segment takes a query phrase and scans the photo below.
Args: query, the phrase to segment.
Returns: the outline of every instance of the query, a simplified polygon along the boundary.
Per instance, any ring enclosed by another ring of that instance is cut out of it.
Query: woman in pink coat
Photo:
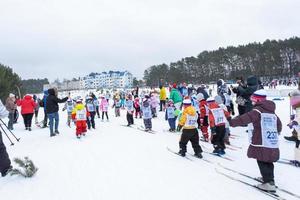
[[[109,104],[107,100],[103,97],[101,97],[100,109],[102,112],[102,122],[104,119],[104,114],[106,115],[107,121],[109,120],[108,115],[108,110]]]
[[[36,107],[36,104],[33,99],[32,96],[28,95],[25,95],[23,99],[19,99],[17,102],[17,105],[20,106],[21,106],[21,113],[24,120],[25,129],[29,131],[31,131],[32,120],[34,112],[34,108]]]

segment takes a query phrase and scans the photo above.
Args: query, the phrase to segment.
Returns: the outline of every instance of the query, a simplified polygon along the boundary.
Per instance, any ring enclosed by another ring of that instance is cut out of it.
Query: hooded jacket
[[[186,125],[186,123],[189,115],[190,116],[198,118],[197,117],[196,109],[191,105],[189,106],[184,109],[182,114],[179,120],[179,125],[183,127],[183,129],[194,129],[198,126],[197,125],[193,126],[190,126]]]
[[[18,100],[17,103],[18,106],[21,106],[21,114],[29,114],[34,113],[34,109],[36,106],[36,104],[33,99],[30,95],[25,95],[23,99],[22,100]]]
[[[182,102],[182,97],[178,90],[176,88],[172,88],[170,95],[170,98],[169,99],[173,100],[174,104],[181,102]]]
[[[279,148],[274,148],[258,147],[258,145],[262,145],[262,135],[261,118],[261,114],[258,112],[264,113],[268,113],[275,114],[275,103],[271,101],[267,100],[256,103],[252,111],[249,112],[235,118],[229,121],[230,125],[233,127],[240,126],[244,126],[248,124],[253,123],[253,132],[252,141],[248,149],[248,153],[247,154],[249,158],[253,158],[259,160],[259,161],[270,162],[274,162],[278,160],[279,158]],[[277,117],[277,132],[280,133],[282,129],[282,124],[278,116]]]
[[[16,105],[14,101],[14,98],[8,97],[6,100],[6,105],[5,103],[6,109],[7,109],[9,113],[14,113],[16,109],[17,106]]]
[[[57,98],[56,94],[55,96],[55,91],[54,89],[50,89],[49,88],[48,93],[49,94],[46,100],[46,113],[49,114],[53,113],[58,112],[59,108],[58,103],[63,103],[67,101],[68,99],[68,97],[66,97],[62,99]]]

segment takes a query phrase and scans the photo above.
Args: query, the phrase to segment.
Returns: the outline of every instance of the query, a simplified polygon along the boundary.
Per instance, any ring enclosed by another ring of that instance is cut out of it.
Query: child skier
[[[209,123],[211,130],[211,137],[212,137],[211,141],[213,145],[214,149],[213,153],[224,155],[222,154],[225,154],[224,148],[225,149],[224,139],[226,131],[225,126],[227,120],[225,119],[230,116],[229,113],[218,105],[213,98],[212,99],[211,97],[207,99],[207,103],[209,108],[209,114],[208,119],[209,117]]]
[[[226,119],[225,122],[225,130],[224,143],[230,145],[230,143],[229,139],[230,133],[229,123]],[[220,106],[219,107],[228,112],[230,116],[230,111],[229,113],[228,108],[227,106],[223,104],[223,101],[221,96],[217,95],[216,97],[215,95],[215,99],[214,97],[216,103]]]
[[[76,104],[72,112],[72,118],[76,126],[76,135],[78,139],[81,138],[82,134],[84,137],[86,132],[87,132],[86,128],[87,128],[86,120],[91,116],[88,115],[90,115],[88,111],[86,109],[81,99],[78,99],[76,102]]]
[[[142,116],[141,115],[141,111],[139,99],[138,97],[135,97],[134,102],[135,116],[136,119],[139,114],[140,119]]]
[[[95,123],[96,107],[94,101],[94,99],[90,96],[89,95],[86,99],[86,108],[89,113],[89,116],[91,116],[87,118],[87,123],[89,131],[91,128],[91,126],[94,130],[95,128]]]
[[[171,132],[175,132],[176,126],[176,120],[177,118],[175,114],[176,108],[174,105],[173,101],[171,100],[172,99],[168,100],[166,109],[165,114],[165,120],[167,120],[169,124],[170,128],[169,131]]]
[[[152,129],[152,120],[151,122],[152,117],[152,113],[150,105],[148,98],[145,98],[143,102],[141,111],[143,118],[144,125],[145,127],[145,131],[151,131]]]
[[[114,103],[112,107],[113,108],[115,108],[115,117],[119,117],[120,115],[121,101],[119,97],[120,96],[116,96],[114,99]]]
[[[102,111],[102,121],[104,121],[104,114],[106,115],[107,121],[109,121],[108,114],[108,110],[109,104],[106,98],[102,97],[101,98],[100,110]]]
[[[209,113],[208,106],[203,94],[201,93],[200,92],[197,96],[197,99],[199,103],[200,112],[200,116],[198,118],[198,124],[202,133],[204,139],[207,143],[209,141],[208,126],[209,126],[208,121],[208,117]]]
[[[134,108],[133,104],[132,95],[130,94],[128,94],[127,99],[125,103],[125,106],[127,110],[127,116],[126,114],[127,122],[128,122],[127,126],[129,126],[135,123],[134,122],[133,116]]]
[[[182,133],[179,144],[180,149],[179,154],[184,157],[186,153],[186,146],[189,141],[191,141],[195,154],[196,157],[201,158],[202,158],[202,149],[199,144],[199,137],[197,127],[197,119],[198,117],[195,109],[191,104],[191,100],[186,98],[183,102],[184,108],[182,115],[181,115],[177,129],[177,131],[180,131],[183,127]]]
[[[248,112],[229,121],[230,125],[233,127],[240,126],[244,126],[250,123],[252,128],[248,130],[250,143],[247,154],[249,158],[253,158],[257,160],[260,172],[262,176],[263,183],[258,185],[258,188],[270,192],[275,192],[276,188],[274,180],[274,167],[273,162],[276,162],[279,158],[279,140],[278,136],[282,129],[282,125],[280,119],[275,113],[275,103],[272,101],[266,100],[266,94],[265,90],[261,89],[254,92],[252,96],[251,95],[251,100],[254,106],[252,111]]]
[[[70,128],[71,124],[72,116],[72,112],[74,108],[75,105],[72,99],[69,97],[62,110],[64,111],[67,110],[67,116],[68,114],[67,119],[67,124]]]

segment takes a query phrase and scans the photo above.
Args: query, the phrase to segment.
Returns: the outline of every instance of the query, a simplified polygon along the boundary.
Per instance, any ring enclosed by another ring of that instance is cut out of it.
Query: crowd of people
[[[282,129],[281,121],[275,113],[275,103],[267,99],[267,94],[258,78],[254,76],[249,76],[246,81],[238,78],[236,87],[228,86],[222,78],[217,81],[217,94],[213,96],[212,89],[203,84],[196,88],[191,84],[178,84],[160,85],[158,90],[141,90],[137,87],[132,92],[116,91],[111,97],[111,93],[101,94],[98,98],[92,91],[84,98],[79,96],[75,97],[67,96],[63,98],[58,98],[58,91],[54,88],[45,90],[43,98],[39,99],[36,95],[26,95],[21,99],[16,98],[14,94],[9,94],[5,104],[5,114],[3,107],[1,116],[8,117],[8,128],[12,131],[15,118],[15,112],[20,105],[22,118],[23,116],[25,130],[32,131],[32,120],[35,115],[35,123],[42,128],[49,127],[50,137],[60,134],[59,129],[59,103],[64,103],[63,110],[67,112],[67,125],[70,126],[73,121],[76,127],[75,134],[78,139],[86,135],[87,129],[96,129],[95,116],[109,122],[108,110],[111,104],[114,111],[115,117],[121,117],[120,109],[126,109],[127,126],[133,126],[134,119],[142,119],[145,132],[152,132],[152,118],[158,117],[158,112],[164,112],[164,117],[168,124],[170,132],[182,131],[179,143],[179,152],[180,156],[186,156],[188,142],[191,142],[196,157],[203,158],[202,151],[199,140],[210,142],[213,146],[213,154],[224,155],[226,148],[230,143],[230,127],[247,126],[250,137],[250,143],[247,157],[256,159],[264,182],[257,187],[267,191],[275,191],[274,172],[274,164],[279,158],[278,136]],[[291,94],[293,100],[299,97],[297,103],[291,103],[296,113],[290,125],[296,137],[295,163],[300,161],[299,141],[300,121],[300,86],[298,92]],[[4,176],[11,165],[8,161],[4,167],[0,166],[1,172]],[[38,122],[38,116],[41,106],[44,112],[44,118],[43,122]],[[3,145],[1,137],[0,151],[4,152]],[[6,154],[2,153],[3,159],[8,158]],[[236,104],[238,113],[234,112]],[[233,99],[234,93],[236,98],[235,103]]]

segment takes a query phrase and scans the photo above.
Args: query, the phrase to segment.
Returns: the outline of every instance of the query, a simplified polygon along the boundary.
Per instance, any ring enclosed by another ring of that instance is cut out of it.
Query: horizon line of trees
[[[300,71],[300,37],[293,37],[285,40],[269,40],[269,39],[262,43],[258,43],[256,42],[245,45],[241,45],[237,47],[230,46],[226,48],[219,48],[218,50],[201,52],[197,57],[191,56],[169,64],[164,64],[154,65],[145,70],[143,78],[147,86],[158,86],[162,80],[167,83],[174,83],[187,82],[195,84],[204,83],[208,83],[219,79],[230,80],[234,80],[238,77],[246,77],[251,74],[269,80],[276,78],[291,78],[297,76]]]

